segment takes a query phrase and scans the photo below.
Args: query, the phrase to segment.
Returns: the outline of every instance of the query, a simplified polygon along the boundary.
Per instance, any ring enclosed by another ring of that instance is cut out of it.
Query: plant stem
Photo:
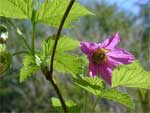
[[[94,113],[95,111],[96,106],[99,101],[100,97],[101,96],[97,97],[96,96],[96,100],[92,108],[92,112]]]
[[[84,91],[84,106],[83,113],[86,113],[87,107],[87,105],[88,93],[87,91]]]
[[[20,52],[16,52],[11,55],[13,56],[24,53],[28,53],[28,51],[18,51]]]
[[[47,80],[51,81],[52,84],[58,96],[62,106],[65,113],[68,113],[67,107],[63,98],[57,86],[53,80],[53,75],[52,77],[53,73],[53,65],[54,61],[55,53],[57,46],[58,41],[63,27],[65,21],[73,5],[75,1],[76,0],[70,0],[70,1],[64,14],[58,29],[56,36],[55,43],[54,44],[52,53],[50,63],[50,70],[48,70],[48,71],[45,75]]]
[[[18,27],[15,26],[15,24],[12,24],[14,23],[10,20],[6,18],[7,22],[15,29],[16,33],[20,36],[27,48],[31,51],[32,51],[29,45],[24,36]]]
[[[59,99],[62,105],[64,112],[64,113],[68,113],[67,107],[63,98],[57,85],[54,81],[52,77],[50,80],[54,88]]]
[[[53,48],[51,59],[50,61],[51,61],[50,67],[50,71],[49,75],[50,77],[53,73],[53,65],[54,61],[55,53],[57,46],[58,41],[63,27],[65,21],[73,5],[75,1],[76,0],[70,0],[70,2],[64,14],[62,19],[57,33],[56,36],[55,42]]]

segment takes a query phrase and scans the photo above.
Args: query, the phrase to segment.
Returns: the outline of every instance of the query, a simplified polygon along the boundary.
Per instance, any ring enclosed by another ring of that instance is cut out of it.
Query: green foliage
[[[146,89],[141,89],[143,88],[139,89],[139,92],[141,96],[143,101],[144,101],[146,97],[145,98],[147,91]]]
[[[74,78],[74,83],[80,87],[93,94],[99,97],[104,98],[118,102],[130,108],[133,108],[133,105],[131,99],[128,94],[123,93],[119,91],[112,89],[104,90],[104,83],[102,79],[98,77],[94,78],[90,77],[77,77],[79,78]]]
[[[97,77],[96,78],[88,77],[79,77],[81,76],[74,78],[74,82],[75,84],[89,92],[91,92],[93,94],[98,96],[101,95],[102,92],[104,87],[104,83],[102,79]]]
[[[55,27],[58,27],[66,9],[69,3],[69,0],[52,0],[50,1],[46,1],[43,3],[41,5],[38,11],[37,16],[37,22],[41,22]],[[75,3],[70,12],[65,22],[64,27],[66,28],[71,27],[71,23],[75,21],[80,17],[86,15],[93,14],[81,5],[79,3]]]
[[[9,17],[9,18],[22,19],[31,19],[32,13],[33,0],[0,0],[0,16]]]
[[[58,42],[58,47],[57,45],[56,53],[61,53],[76,49],[77,48],[79,47],[79,41],[71,38],[67,36],[61,36]],[[54,35],[53,37],[49,37],[48,40],[44,41],[43,44],[43,50],[45,55],[49,55],[50,52],[51,54],[53,46],[55,41],[54,37],[55,39]]]
[[[40,4],[39,2],[39,8],[36,8],[38,7],[34,5],[37,5],[36,1],[32,0],[0,0],[0,16],[1,16],[18,19],[29,19],[33,21],[32,19],[34,19],[34,22],[41,22],[46,24],[49,25],[53,26],[58,27],[64,14],[65,10],[67,7],[69,3],[69,0],[49,0],[51,1],[46,0]],[[67,27],[71,27],[71,23],[75,21],[82,16],[92,14],[94,13],[92,13],[84,7],[78,3],[75,3],[68,17],[65,22],[64,27],[69,28]]]
[[[68,52],[75,49],[79,46],[79,41],[72,39],[66,36],[62,36],[58,42],[57,48],[56,51],[54,63],[54,67],[58,72],[69,73],[74,74],[72,75],[77,75],[81,73],[82,69],[82,60],[76,56],[72,54],[68,54],[67,52]],[[48,66],[50,62],[50,55],[52,52],[52,47],[53,49],[54,40],[52,36],[51,38],[50,38],[46,41],[44,41],[43,45],[43,49],[42,58],[47,64]]]
[[[63,53],[61,54],[57,53],[55,58],[56,58],[54,62],[54,68],[59,72],[70,73],[74,75],[77,75],[81,74],[82,70],[82,63],[81,59],[80,59],[76,56],[75,55],[71,55]]]
[[[100,97],[115,101],[120,103],[130,108],[133,108],[133,104],[131,99],[129,95],[125,93],[123,93],[119,91],[112,89],[108,89],[108,90],[102,92],[104,93],[101,93]]]
[[[69,113],[73,113],[71,112],[76,113],[80,113],[80,110],[78,106],[71,100],[65,100],[66,105],[68,109]],[[58,111],[63,112],[63,110],[61,106],[61,104],[58,98],[52,97],[51,100],[53,107]]]
[[[34,73],[38,71],[40,69],[39,66],[38,67],[35,61],[33,56],[31,55],[26,55],[23,60],[23,62],[24,66],[21,68],[20,73],[20,82],[23,82],[24,81]]]
[[[150,72],[148,72],[144,71],[140,64],[139,63],[135,61],[134,63],[127,65],[123,65],[113,71],[112,80],[112,87],[121,86],[130,87],[145,88],[149,89],[150,87]]]

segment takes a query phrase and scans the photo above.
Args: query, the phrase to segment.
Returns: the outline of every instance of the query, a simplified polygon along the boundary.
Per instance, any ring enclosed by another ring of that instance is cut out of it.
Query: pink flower
[[[116,33],[110,38],[108,38],[101,43],[99,43],[83,42],[80,43],[80,47],[82,51],[83,52],[87,55],[89,62],[89,75],[92,77],[94,77],[98,75],[101,75],[104,80],[110,85],[111,85],[112,72],[114,68],[121,64],[128,64],[133,62],[134,60],[134,56],[126,50],[122,48],[117,47],[117,46],[120,41],[119,35],[120,34]]]

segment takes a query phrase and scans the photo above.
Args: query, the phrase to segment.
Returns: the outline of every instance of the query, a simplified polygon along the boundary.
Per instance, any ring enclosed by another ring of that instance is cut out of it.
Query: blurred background
[[[145,70],[150,70],[150,0],[79,0],[79,2],[85,6],[90,10],[96,14],[95,16],[88,16],[80,18],[78,22],[72,24],[75,26],[71,29],[64,29],[63,33],[75,38],[81,41],[89,41],[100,42],[114,33],[119,32],[121,39],[120,47],[126,48],[135,55],[136,59],[140,61]],[[23,83],[19,83],[19,71],[22,65],[22,61],[23,55],[18,55],[13,58],[13,63],[10,68],[0,79],[0,113],[41,113],[56,112],[51,105],[50,101],[50,97],[56,96],[55,92],[53,88],[49,82],[42,76],[41,72],[36,73],[25,82]],[[121,88],[121,90],[128,93],[133,99],[135,106],[134,110],[129,109],[124,106],[114,102],[103,99],[99,101],[96,107],[95,113],[150,113],[150,90],[137,89],[127,88]],[[71,78],[69,74],[63,74],[55,72],[54,76],[56,80],[64,98],[72,99],[78,104],[81,109],[83,108],[84,98],[85,91],[82,89],[74,85]],[[0,22],[8,27],[9,33],[9,39],[7,43],[10,52],[13,53],[17,51],[22,50],[26,46],[20,41],[19,37],[11,26],[2,18],[0,18]],[[45,39],[50,35],[56,34],[57,29],[55,28],[46,26],[42,24],[38,24],[36,28],[36,48],[41,50],[41,42]],[[31,41],[31,24],[29,21],[19,20],[12,20],[18,28],[19,27],[26,37],[28,41]],[[91,113],[91,107],[96,97],[89,93],[87,112],[87,113]],[[81,55],[82,54],[80,50],[76,51]]]

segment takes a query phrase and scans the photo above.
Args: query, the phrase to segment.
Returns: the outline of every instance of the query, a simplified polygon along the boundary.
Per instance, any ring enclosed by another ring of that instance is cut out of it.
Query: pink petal
[[[108,58],[108,62],[112,62],[112,66],[113,65],[128,64],[133,62],[134,60],[134,56],[126,50],[121,48],[116,48],[116,49],[107,53]]]
[[[97,75],[98,75],[98,70],[99,66],[92,61],[90,57],[89,62],[89,76],[94,77]]]
[[[108,49],[110,49],[110,50],[115,48],[118,44],[120,41],[119,35],[120,34],[116,33],[110,38],[108,38],[102,42],[101,47]]]
[[[102,65],[100,66],[99,67],[99,73],[106,82],[110,85],[111,85],[112,71],[113,70],[109,67],[104,66],[106,65]]]
[[[80,43],[80,47],[83,53],[84,52],[86,54],[90,54],[91,53],[98,48],[99,45],[96,43],[82,42]]]

